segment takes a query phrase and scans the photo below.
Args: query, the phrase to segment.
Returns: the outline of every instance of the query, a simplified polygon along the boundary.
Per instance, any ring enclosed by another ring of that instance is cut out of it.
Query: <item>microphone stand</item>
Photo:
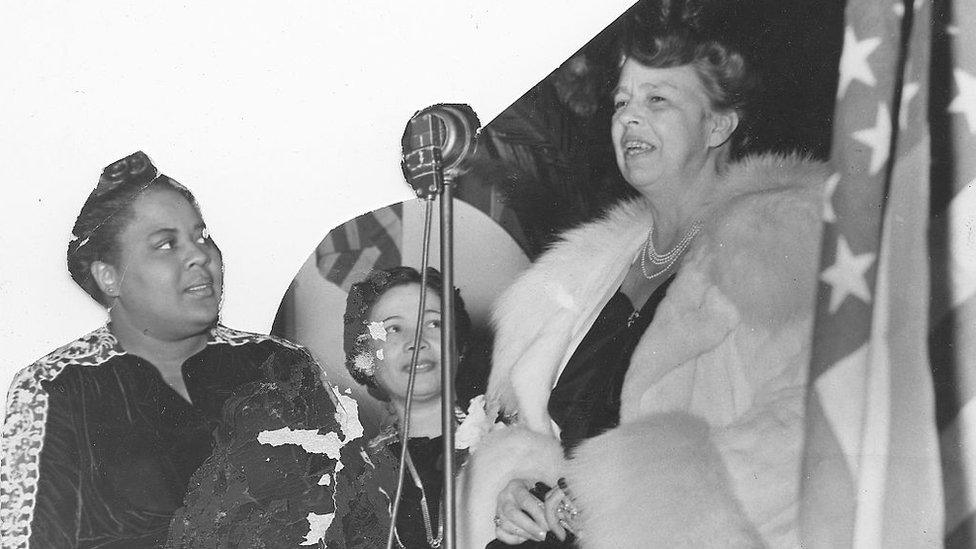
[[[440,265],[443,284],[441,295],[441,406],[443,469],[443,512],[444,536],[441,548],[446,549],[456,549],[456,505],[454,444],[455,438],[455,397],[454,380],[458,360],[457,356],[453,260],[454,253],[453,200],[455,181],[453,174],[446,176],[444,172],[440,147],[431,146],[431,166],[433,182],[429,189],[439,201],[440,225]]]
[[[437,105],[415,115],[408,124],[403,143],[406,151],[403,161],[404,175],[420,197],[440,199],[440,262],[443,285],[441,296],[441,404],[443,471],[442,523],[444,527],[441,548],[456,549],[456,533],[455,431],[455,392],[454,381],[458,363],[457,349],[454,280],[454,222],[453,208],[455,181],[461,160],[473,153],[479,122],[473,111],[465,105]]]
[[[444,538],[442,547],[446,549],[454,549],[456,540],[455,469],[454,448],[455,432],[455,396],[454,379],[458,361],[455,331],[455,301],[453,263],[454,244],[453,239],[453,193],[455,184],[453,177],[444,178],[440,197],[440,259],[442,276],[444,281],[441,298],[442,304],[442,332],[441,344],[443,463],[444,483],[443,504]],[[442,172],[439,162],[437,169]]]

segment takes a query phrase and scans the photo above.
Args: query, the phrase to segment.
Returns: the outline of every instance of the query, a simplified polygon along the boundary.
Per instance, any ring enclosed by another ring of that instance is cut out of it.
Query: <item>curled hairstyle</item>
[[[344,320],[343,344],[346,368],[357,382],[372,388],[378,388],[374,376],[356,367],[356,357],[364,353],[370,354],[368,328],[371,309],[387,291],[395,287],[411,284],[421,284],[422,278],[419,271],[411,267],[398,266],[393,268],[371,271],[365,279],[352,285],[348,295]],[[454,288],[454,310],[457,347],[459,355],[463,355],[470,339],[471,329],[471,322],[459,290]],[[427,268],[427,288],[439,296],[444,287],[444,283],[441,273],[433,268]]]
[[[166,188],[178,192],[199,212],[199,207],[191,192],[180,184],[159,172],[144,152],[139,151],[113,163],[105,168],[96,186],[84,204],[75,222],[66,255],[69,274],[76,283],[95,300],[105,306],[109,305],[108,299],[100,289],[91,272],[91,265],[98,260],[112,265],[117,263],[119,252],[118,236],[125,229],[132,217],[132,205],[143,192],[153,189]]]
[[[640,4],[626,22],[620,43],[618,71],[614,76],[615,81],[624,62],[630,58],[648,68],[670,68],[689,65],[694,68],[715,111],[737,111],[740,123],[730,138],[730,153],[733,158],[742,157],[749,143],[748,107],[757,82],[748,67],[743,53],[727,40],[717,36],[718,22],[707,20],[701,2],[694,0],[662,0],[651,7]]]

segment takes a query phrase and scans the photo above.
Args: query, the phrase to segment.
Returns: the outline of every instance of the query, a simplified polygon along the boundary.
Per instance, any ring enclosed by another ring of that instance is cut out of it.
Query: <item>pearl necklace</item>
[[[679,242],[667,254],[661,254],[656,251],[653,242],[653,224],[651,225],[644,245],[642,248],[640,258],[640,264],[643,276],[647,279],[651,280],[670,270],[670,269],[676,261],[683,253],[700,231],[703,225],[703,221],[697,220]],[[649,274],[647,266],[648,261],[656,267],[664,267],[654,272]]]

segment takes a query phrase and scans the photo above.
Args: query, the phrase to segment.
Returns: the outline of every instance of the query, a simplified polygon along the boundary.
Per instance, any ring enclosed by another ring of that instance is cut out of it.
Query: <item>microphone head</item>
[[[429,195],[439,190],[439,178],[442,174],[449,178],[453,178],[462,172],[465,162],[474,156],[477,145],[477,137],[480,126],[477,116],[469,106],[461,104],[439,104],[427,108],[415,114],[407,124],[402,140],[402,169],[407,182],[413,187],[419,196]],[[439,167],[442,172],[437,173]]]

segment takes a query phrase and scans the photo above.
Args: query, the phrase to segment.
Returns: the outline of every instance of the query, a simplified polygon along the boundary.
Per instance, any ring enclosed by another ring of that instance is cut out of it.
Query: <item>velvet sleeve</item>
[[[72,548],[77,546],[81,509],[84,504],[81,491],[79,443],[70,408],[70,398],[61,384],[44,384],[53,389],[48,396],[47,416],[43,441],[38,458],[38,478],[28,548]]]

